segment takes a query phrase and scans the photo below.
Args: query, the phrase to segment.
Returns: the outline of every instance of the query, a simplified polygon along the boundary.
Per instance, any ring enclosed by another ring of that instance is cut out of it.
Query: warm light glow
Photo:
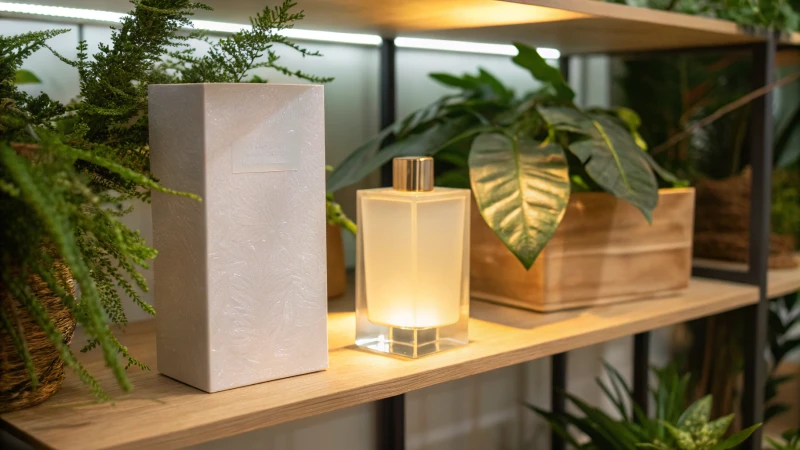
[[[512,45],[493,44],[461,41],[443,40],[412,38],[399,37],[395,39],[395,46],[403,48],[412,48],[436,50],[472,53],[504,55],[511,56],[517,55],[517,49]],[[537,48],[539,54],[546,59],[556,59],[560,58],[560,53],[557,49],[547,48]]]
[[[5,2],[0,2],[0,12],[37,15],[106,22],[118,22],[126,14],[106,11]],[[471,53],[504,55],[513,56],[517,54],[516,48],[511,45],[506,45],[471,42],[398,37],[394,40],[397,47],[406,48],[414,48]],[[299,29],[282,30],[282,34],[292,39],[331,42],[350,44],[377,46],[381,44],[382,40],[380,36],[368,34],[345,33]],[[192,20],[193,25],[196,29],[224,33],[234,33],[250,26],[249,25],[232,23],[202,20]],[[547,48],[538,48],[539,53],[546,59],[557,59],[561,56],[559,50]]]
[[[362,224],[364,269],[368,317],[372,323],[403,328],[420,328],[440,327],[453,324],[459,320],[462,295],[463,271],[464,222],[469,199],[467,190],[436,190],[420,194],[404,193],[388,188],[360,192],[360,201]]]

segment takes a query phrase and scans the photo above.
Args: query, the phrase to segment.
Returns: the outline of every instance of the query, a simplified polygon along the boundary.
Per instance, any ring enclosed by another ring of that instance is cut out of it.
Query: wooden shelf
[[[772,298],[800,291],[800,269],[781,269],[777,270],[770,270],[769,272],[767,296]]]
[[[800,291],[800,267],[792,269],[773,269],[768,272],[768,287],[767,294],[769,298],[777,297],[795,292]],[[700,259],[695,259],[692,264],[696,267],[700,267],[720,269],[745,272],[747,269],[747,264],[714,260]],[[800,263],[800,253],[794,257]]]
[[[763,37],[743,29],[732,22],[608,3],[596,0],[397,0],[387,1],[365,0],[303,0],[298,4],[307,14],[299,27],[332,31],[379,34],[386,37],[403,36],[503,43],[520,41],[539,46],[557,48],[566,54],[603,53],[734,45],[763,41]],[[248,17],[268,4],[279,4],[278,0],[205,0],[215,11],[197,13],[197,19],[246,23]],[[36,3],[126,12],[131,8],[127,0],[40,0]],[[789,45],[800,45],[800,33],[784,36],[782,43]]]
[[[92,404],[85,389],[70,372],[60,392],[42,405],[0,416],[0,423],[14,434],[37,445],[55,449],[168,448],[200,443],[403,393],[460,378],[649,330],[742,307],[757,302],[757,288],[716,281],[694,279],[687,290],[678,295],[613,305],[546,314],[534,313],[473,300],[470,327],[471,345],[418,360],[409,360],[370,353],[354,347],[354,318],[352,297],[332,302],[329,323],[330,368],[325,371],[212,394],[208,394],[158,374],[154,366],[151,372],[129,371],[136,390],[126,395],[118,391],[96,352],[84,358],[87,368],[98,376],[116,400],[116,405]],[[155,364],[155,340],[153,322],[143,322],[129,326],[122,339],[132,353],[151,366]],[[785,276],[800,286],[800,270]],[[76,337],[76,346],[84,341]]]

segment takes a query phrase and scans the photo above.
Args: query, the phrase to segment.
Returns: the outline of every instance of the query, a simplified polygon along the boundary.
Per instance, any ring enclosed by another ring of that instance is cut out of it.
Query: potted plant
[[[574,93],[557,68],[552,67],[531,47],[516,43],[519,54],[512,59],[542,84],[538,89],[519,97],[483,68],[475,75],[431,74],[432,78],[461,92],[446,96],[384,130],[356,150],[329,176],[328,189],[333,191],[357,181],[396,156],[435,155],[441,167],[437,181],[440,186],[471,187],[476,204],[471,243],[471,287],[473,296],[533,309],[547,311],[625,299],[658,291],[686,287],[689,278],[693,195],[692,189],[658,189],[657,173],[668,186],[679,182],[651,159],[638,135],[638,116],[631,110],[578,109],[573,102]],[[653,246],[652,237],[659,236],[659,246]]]
[[[80,42],[77,61],[57,56],[80,71],[81,89],[79,100],[65,107],[43,94],[35,98],[19,91],[14,84],[31,78],[18,70],[25,58],[46,45],[46,40],[68,30],[58,30],[0,37],[0,171],[0,207],[2,211],[2,263],[0,279],[0,413],[29,406],[45,400],[57,390],[64,376],[63,364],[71,367],[99,400],[107,399],[105,392],[79,362],[69,345],[76,323],[83,326],[89,339],[81,352],[100,347],[121,388],[132,389],[124,370],[131,366],[149,369],[122,346],[114,334],[127,323],[121,296],[126,296],[148,313],[155,314],[153,307],[142,300],[141,293],[149,289],[139,269],[148,267],[148,261],[156,256],[156,250],[147,246],[143,238],[120,221],[136,201],[149,202],[151,189],[198,199],[196,195],[166,190],[149,175],[147,92],[149,84],[199,80],[220,81],[220,77],[236,77],[237,83],[251,68],[264,67],[305,78],[304,73],[281,66],[271,44],[280,43],[300,49],[273,30],[290,26],[303,15],[287,11],[295,5],[289,1],[276,8],[267,8],[253,20],[253,31],[218,41],[216,51],[201,59],[185,48],[185,40],[205,37],[200,33],[183,34],[182,29],[192,26],[188,17],[207,6],[188,0],[142,0],[117,26],[108,45],[102,45],[92,59],[88,58],[86,42]],[[256,60],[260,51],[267,60]],[[265,82],[256,76],[252,81]]]
[[[121,102],[110,106],[105,115],[96,109],[87,95],[99,93],[82,85],[82,101],[68,109],[43,94],[35,98],[19,91],[14,83],[16,71],[27,57],[46,45],[46,40],[67,30],[53,30],[0,38],[0,187],[0,203],[2,222],[2,265],[0,275],[0,408],[3,412],[30,406],[46,399],[58,389],[64,377],[64,364],[72,369],[98,399],[107,398],[95,378],[82,367],[69,345],[76,324],[83,326],[89,339],[83,352],[99,346],[110,369],[123,389],[131,389],[124,368],[133,365],[146,368],[118,342],[109,324],[124,324],[126,320],[117,286],[149,313],[153,308],[142,301],[139,292],[148,289],[140,271],[156,253],[137,232],[126,227],[119,218],[130,210],[124,204],[129,199],[147,199],[151,189],[171,193],[149,177],[140,164],[142,147],[131,141],[112,142],[108,132],[132,133],[136,125],[124,130],[111,107],[131,106],[138,99],[120,91]],[[141,63],[153,57],[146,44],[172,42],[166,36],[186,22],[165,12],[150,23],[155,35],[148,35],[131,59],[131,64]],[[83,78],[111,85],[109,77],[96,78],[100,73],[85,65],[81,67]],[[137,17],[123,19],[122,31],[135,26]]]
[[[616,418],[570,394],[565,394],[568,400],[581,412],[581,416],[567,412],[559,413],[548,412],[532,406],[528,406],[548,421],[553,430],[576,449],[633,449],[644,448],[663,450],[723,450],[737,447],[762,424],[757,424],[726,437],[726,433],[734,418],[733,413],[711,421],[712,396],[706,396],[685,407],[688,393],[689,375],[679,375],[677,369],[673,366],[653,370],[658,380],[657,387],[650,392],[655,406],[655,417],[651,417],[634,403],[631,390],[620,374],[611,365],[605,364],[610,383],[597,379],[597,383],[613,406]],[[580,442],[573,430],[585,434],[587,439]]]

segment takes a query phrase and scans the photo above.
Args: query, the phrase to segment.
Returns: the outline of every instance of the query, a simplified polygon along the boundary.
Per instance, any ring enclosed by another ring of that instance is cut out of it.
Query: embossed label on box
[[[295,129],[283,130],[279,135],[273,135],[268,138],[256,139],[241,139],[233,143],[231,151],[232,157],[232,169],[234,173],[289,171],[299,170],[300,160],[300,147]]]

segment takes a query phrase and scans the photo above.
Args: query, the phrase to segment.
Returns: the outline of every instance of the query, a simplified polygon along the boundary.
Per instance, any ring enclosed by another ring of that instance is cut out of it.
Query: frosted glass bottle
[[[393,163],[394,173],[394,187],[357,191],[358,220],[356,288],[357,345],[381,352],[397,354],[414,358],[468,343],[469,291],[469,219],[470,196],[468,189],[433,188],[433,161],[430,157],[396,158]]]

